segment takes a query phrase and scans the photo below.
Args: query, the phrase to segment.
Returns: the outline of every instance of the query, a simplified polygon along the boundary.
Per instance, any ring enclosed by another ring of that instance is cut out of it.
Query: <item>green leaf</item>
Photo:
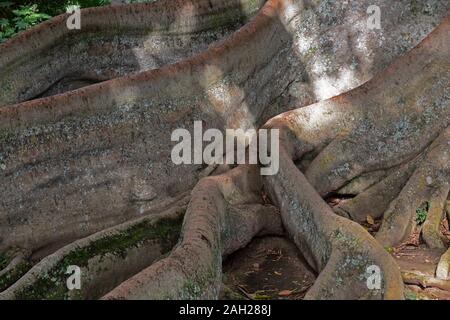
[[[1,2],[0,4],[0,8],[2,8],[9,7],[13,5],[13,2],[7,1],[5,2]]]
[[[9,20],[3,18],[1,19],[0,20],[0,28],[4,28],[9,26]]]
[[[416,210],[416,223],[419,225],[423,224],[426,220],[428,214],[429,208],[429,202],[423,202]]]

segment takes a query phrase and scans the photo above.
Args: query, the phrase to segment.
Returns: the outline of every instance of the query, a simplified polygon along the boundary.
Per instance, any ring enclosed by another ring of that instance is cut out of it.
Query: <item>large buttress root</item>
[[[403,287],[399,270],[394,261],[384,249],[359,225],[344,218],[335,215],[331,209],[314,189],[304,176],[295,166],[286,150],[282,145],[280,152],[280,169],[278,175],[265,177],[269,191],[276,204],[280,207],[283,223],[288,233],[312,266],[320,273],[315,283],[306,296],[307,299],[341,299],[370,298],[401,299],[403,295]],[[377,266],[381,272],[382,281],[379,288],[370,288],[367,283],[369,272],[371,266]]]
[[[423,239],[427,245],[431,248],[444,248],[447,246],[443,240],[443,236],[440,231],[441,223],[444,213],[445,215],[444,208],[445,202],[449,193],[450,187],[447,182],[447,185],[440,186],[438,190],[433,193],[430,199],[430,206],[426,220],[423,225],[422,231],[422,235]]]
[[[0,292],[1,292],[13,284],[23,276],[27,272],[30,267],[28,260],[30,253],[23,249],[12,248],[4,253],[0,253]]]
[[[35,265],[18,281],[8,288],[0,288],[0,299],[97,299],[119,284],[169,252],[177,242],[183,218],[190,196],[186,195],[167,209],[157,213],[149,213],[143,217],[99,232],[71,243],[63,247],[40,261]],[[67,271],[69,266],[76,266],[80,268],[80,290],[69,290],[66,283],[67,279]]]
[[[432,211],[424,229],[425,241],[431,246],[441,246],[436,234],[442,217],[448,192],[449,170],[449,148],[450,98],[448,94],[450,75],[448,68],[450,61],[450,47],[445,41],[450,31],[450,15],[439,27],[418,46],[383,72],[361,87],[330,100],[286,113],[272,119],[269,125],[286,129],[285,139],[292,141],[289,147],[295,161],[304,172],[306,177],[321,196],[344,189],[353,183],[353,190],[358,179],[366,180],[360,194],[353,199],[339,206],[336,211],[342,215],[361,221],[366,216],[383,217],[383,222],[377,238],[385,247],[399,244],[409,236],[414,226],[416,209],[424,202],[430,202]],[[378,201],[372,207],[369,201]]]
[[[287,57],[291,43],[277,14],[279,1],[269,1],[253,20],[224,41],[199,54],[174,64],[59,95],[0,108],[0,181],[9,188],[0,188],[0,251],[11,246],[24,247],[34,250],[46,246],[63,244],[138,217],[150,207],[171,199],[183,192],[192,190],[198,180],[201,165],[177,165],[170,159],[173,145],[170,134],[181,127],[193,132],[193,120],[202,120],[205,129],[246,128],[262,121],[261,115],[266,107],[292,79]],[[194,2],[204,7],[196,19],[209,21],[215,15],[207,10],[208,1]],[[226,1],[235,8],[257,1]],[[0,58],[7,60],[11,57],[2,50]],[[11,51],[18,40],[10,41]],[[213,6],[214,13],[220,14],[220,10]],[[163,10],[165,4],[158,4],[158,9]],[[220,7],[220,1],[212,1]],[[144,6],[152,12],[152,6]],[[169,13],[176,16],[178,11]]]
[[[187,1],[183,0],[160,1],[150,4],[136,4],[124,6],[91,8],[83,10],[80,30],[70,30],[65,27],[68,15],[62,15],[48,21],[16,38],[2,48],[0,59],[0,86],[5,89],[0,92],[0,105],[6,105],[53,95],[130,74],[158,68],[187,58],[203,51],[211,44],[232,33],[257,13],[264,1],[208,0]]]

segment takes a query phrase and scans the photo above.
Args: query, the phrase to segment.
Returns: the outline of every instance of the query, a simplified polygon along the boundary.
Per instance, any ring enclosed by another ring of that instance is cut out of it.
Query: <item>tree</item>
[[[0,83],[4,89],[0,94],[1,183],[8,187],[1,190],[1,250],[20,247],[21,257],[30,252],[45,252],[56,246],[61,248],[24,274],[10,268],[14,284],[0,294],[4,298],[217,298],[221,283],[223,258],[248,244],[257,235],[287,233],[319,276],[306,298],[403,298],[403,280],[396,264],[384,247],[399,245],[414,230],[417,209],[427,211],[422,233],[428,247],[444,247],[439,229],[448,195],[449,86],[448,3],[429,0],[420,5],[406,1],[379,1],[382,30],[367,28],[369,1],[334,2],[326,0],[309,2],[288,0],[252,1],[170,1],[82,10],[82,30],[66,30],[65,15],[52,19],[0,46]],[[280,169],[276,175],[261,177],[258,165],[225,166],[175,165],[170,160],[170,133],[177,128],[193,129],[194,120],[202,120],[205,128],[278,128],[281,134]],[[65,269],[71,265],[82,267],[82,277],[91,280],[79,291],[67,291]],[[380,230],[374,239],[359,223],[369,215],[384,219]],[[353,198],[332,209],[323,199],[332,194],[353,194]],[[380,286],[370,287],[367,270],[379,270]],[[266,204],[261,194],[268,193],[272,204]]]

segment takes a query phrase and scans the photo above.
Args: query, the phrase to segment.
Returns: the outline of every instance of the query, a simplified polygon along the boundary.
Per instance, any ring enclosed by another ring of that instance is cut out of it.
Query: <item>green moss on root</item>
[[[188,279],[185,283],[182,290],[182,297],[185,299],[200,299],[204,293],[205,289],[206,288],[214,283],[217,279],[216,275],[217,273],[212,266],[211,269],[206,270],[203,272],[201,271],[196,274],[192,279]]]
[[[0,253],[0,271],[7,267],[7,266],[9,262],[9,257],[4,253]]]
[[[169,252],[177,242],[181,229],[183,218],[183,214],[175,218],[165,218],[154,223],[148,220],[142,222],[135,225],[124,231],[112,236],[99,239],[90,244],[88,247],[80,248],[71,252],[47,273],[42,275],[31,285],[21,290],[16,296],[17,299],[29,300],[40,299],[54,299],[56,300],[69,299],[69,292],[66,285],[66,281],[69,275],[65,274],[69,265],[75,265],[81,268],[85,267],[89,267],[89,261],[93,258],[98,256],[102,257],[108,254],[112,254],[125,259],[128,253],[131,248],[136,248],[149,241],[158,241],[161,247],[162,254]]]
[[[15,267],[10,270],[1,276],[0,277],[0,292],[4,291],[5,290],[20,279],[31,267],[31,265],[27,262],[21,262]]]

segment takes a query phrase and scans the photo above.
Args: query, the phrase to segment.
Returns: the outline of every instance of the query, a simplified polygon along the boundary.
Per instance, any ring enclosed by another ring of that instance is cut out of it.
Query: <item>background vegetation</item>
[[[71,5],[78,5],[82,8],[101,6],[110,4],[111,0],[63,0],[41,1],[19,0],[14,1],[0,0],[0,43],[5,41],[16,34],[52,17],[66,12],[66,8]],[[127,0],[128,3],[139,2],[151,2],[155,0]]]

